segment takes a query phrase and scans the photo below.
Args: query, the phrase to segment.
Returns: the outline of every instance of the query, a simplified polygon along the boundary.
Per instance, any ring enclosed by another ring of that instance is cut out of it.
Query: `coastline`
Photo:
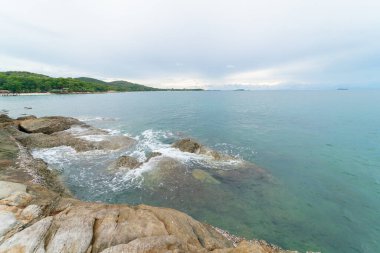
[[[248,240],[231,235],[227,232],[199,222],[184,213],[172,209],[155,207],[143,205],[135,206],[130,206],[126,204],[115,205],[85,202],[73,198],[57,175],[48,169],[47,165],[43,160],[33,158],[30,153],[31,136],[38,136],[36,141],[40,141],[42,136],[48,139],[51,145],[51,136],[58,134],[74,125],[81,125],[92,131],[100,131],[73,118],[55,117],[38,118],[31,116],[14,120],[2,115],[0,123],[0,134],[2,149],[0,153],[0,163],[4,169],[0,173],[0,214],[6,219],[13,222],[0,224],[0,253],[14,250],[19,246],[36,248],[41,247],[46,251],[57,252],[104,252],[165,252],[170,249],[179,252],[237,252],[282,253],[289,252],[264,241]],[[101,147],[92,147],[90,143],[75,141],[66,144],[73,145],[84,150]],[[74,140],[72,136],[64,135],[65,139],[58,139],[59,143],[69,139]],[[48,238],[48,242],[43,245],[38,243]],[[189,148],[188,141],[182,148]],[[3,189],[12,189],[8,191]]]

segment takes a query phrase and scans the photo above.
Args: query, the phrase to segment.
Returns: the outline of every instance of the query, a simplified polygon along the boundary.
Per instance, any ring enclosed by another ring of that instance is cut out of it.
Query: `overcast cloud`
[[[261,0],[236,0],[232,1],[214,0],[194,0],[190,1],[168,0],[133,1],[119,0],[0,0],[0,70],[23,70],[47,74],[53,76],[90,76],[108,80],[123,79],[158,87],[247,88],[300,88],[305,89],[347,87],[380,87],[380,0]]]

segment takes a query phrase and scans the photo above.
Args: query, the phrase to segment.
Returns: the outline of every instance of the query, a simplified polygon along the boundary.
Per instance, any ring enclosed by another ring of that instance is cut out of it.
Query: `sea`
[[[125,171],[110,173],[107,166],[119,156],[121,151],[92,151],[80,153],[68,147],[32,150],[32,155],[48,162],[51,169],[58,171],[72,194],[83,200],[113,203],[144,204],[174,208],[180,210],[201,221],[223,229],[241,237],[262,239],[287,249],[306,251],[358,253],[362,252],[375,253],[380,251],[380,90],[332,90],[328,91],[252,91],[146,92],[0,97],[0,110],[5,110],[13,117],[32,114],[38,116],[58,115],[75,117],[89,124],[106,130],[111,135],[127,135],[139,141],[131,150],[122,150],[123,154],[131,155],[142,161],[146,160],[148,152],[157,151],[186,163],[196,164],[203,158],[193,154],[180,152],[170,146],[175,141],[182,138],[192,138],[212,149],[258,166],[270,174],[271,180],[262,180],[256,177],[225,179],[217,184],[209,184],[201,192],[182,182],[169,189],[144,187],[144,176],[147,171],[156,169],[148,164],[133,172]],[[218,170],[218,163],[212,165]]]

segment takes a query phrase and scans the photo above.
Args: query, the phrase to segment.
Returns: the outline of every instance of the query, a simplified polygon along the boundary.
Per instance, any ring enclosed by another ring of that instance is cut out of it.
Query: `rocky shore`
[[[37,118],[32,116],[15,119],[0,114],[0,252],[101,252],[105,253],[120,252],[227,252],[235,253],[242,252],[272,253],[290,252],[260,240],[247,240],[231,235],[227,232],[207,224],[202,223],[181,212],[171,209],[144,205],[132,206],[126,204],[118,205],[85,202],[74,198],[66,188],[54,171],[50,170],[43,160],[33,158],[29,151],[34,148],[47,148],[65,145],[73,148],[78,152],[100,149],[117,149],[129,147],[135,144],[135,140],[125,136],[106,136],[105,132],[72,118],[62,117],[49,117]],[[182,151],[208,155],[214,159],[221,160],[229,158],[188,139],[183,139],[172,146]],[[193,170],[189,177],[193,180],[215,184],[224,176],[233,178],[233,174],[218,174],[212,175],[202,170]],[[136,169],[142,163],[124,155],[114,162],[109,170]],[[94,141],[80,138],[77,127],[88,134],[105,137],[100,141]],[[168,174],[172,174],[175,162],[171,161],[162,164],[163,169],[170,167]],[[152,153],[148,160],[161,155],[160,153]],[[258,175],[263,176],[265,172],[258,170]]]

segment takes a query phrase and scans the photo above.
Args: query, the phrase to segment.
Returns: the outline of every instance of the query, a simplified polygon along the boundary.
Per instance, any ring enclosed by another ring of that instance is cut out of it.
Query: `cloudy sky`
[[[256,89],[283,89],[292,88],[305,89],[347,87],[380,87],[380,0],[195,0],[45,0],[0,0],[0,71],[11,70],[23,70],[47,74],[53,76],[90,76],[106,80],[123,79],[158,87],[196,87],[220,89],[242,87]]]

